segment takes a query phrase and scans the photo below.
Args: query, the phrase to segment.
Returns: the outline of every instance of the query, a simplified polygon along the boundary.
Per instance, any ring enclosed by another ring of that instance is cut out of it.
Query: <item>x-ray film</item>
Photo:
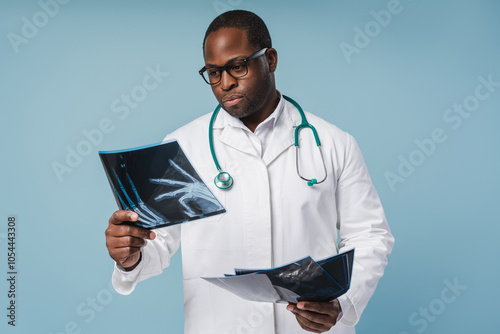
[[[139,216],[138,221],[130,224],[150,229],[173,225],[224,213],[225,209],[201,179],[175,139],[163,143],[132,149],[114,151],[98,152],[117,203],[121,210],[135,211]]]
[[[324,302],[333,300],[344,294],[349,289],[352,271],[354,249],[341,253],[317,262],[310,257],[307,257],[286,265],[266,270],[244,269],[235,269],[235,274],[222,277],[212,277],[204,279],[245,299],[255,301],[279,303],[307,301]]]
[[[318,263],[324,270],[330,274],[332,278],[336,280],[340,285],[348,289],[350,285],[352,269],[354,254],[354,249],[348,251],[334,256],[329,258],[318,261]]]

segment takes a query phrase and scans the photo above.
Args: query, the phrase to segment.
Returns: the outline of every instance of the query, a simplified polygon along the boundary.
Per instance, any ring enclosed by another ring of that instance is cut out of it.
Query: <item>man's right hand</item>
[[[106,238],[106,245],[111,258],[119,265],[128,271],[133,270],[139,263],[141,259],[141,248],[147,244],[147,240],[153,240],[155,237],[155,233],[149,230],[140,227],[122,224],[125,222],[133,222],[138,220],[138,215],[132,211],[118,210],[113,213],[109,220],[109,224],[105,232]]]

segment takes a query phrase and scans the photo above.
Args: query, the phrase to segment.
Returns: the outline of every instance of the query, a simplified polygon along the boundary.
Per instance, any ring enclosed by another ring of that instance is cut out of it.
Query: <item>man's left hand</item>
[[[341,310],[341,308],[337,299],[332,302],[300,302],[296,304],[289,304],[286,309],[290,311],[295,315],[300,326],[305,330],[316,333],[322,333],[328,331],[336,324],[338,316]]]

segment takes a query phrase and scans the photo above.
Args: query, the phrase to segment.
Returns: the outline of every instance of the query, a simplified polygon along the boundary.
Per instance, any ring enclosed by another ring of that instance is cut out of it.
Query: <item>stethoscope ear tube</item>
[[[310,186],[314,186],[315,184],[319,184],[325,181],[327,176],[327,171],[323,155],[321,148],[321,146],[317,146],[319,150],[323,165],[324,171],[324,175],[323,179],[319,181],[315,178],[311,179],[308,179],[302,176],[300,172],[299,165],[299,147],[297,144],[296,149],[296,168],[297,174],[302,180],[307,181],[307,185]]]
[[[302,179],[306,181],[308,186],[314,186],[315,184],[319,184],[325,181],[327,176],[327,171],[324,159],[321,148],[321,143],[319,137],[315,128],[310,124],[308,122],[302,109],[299,104],[288,96],[283,95],[284,98],[291,103],[296,107],[301,117],[301,124],[296,127],[294,136],[295,140],[296,154],[296,167],[297,175]],[[300,131],[305,128],[309,128],[312,132],[314,136],[316,144],[319,150],[324,170],[324,178],[319,181],[315,178],[311,179],[307,179],[301,175],[299,167],[299,137]]]

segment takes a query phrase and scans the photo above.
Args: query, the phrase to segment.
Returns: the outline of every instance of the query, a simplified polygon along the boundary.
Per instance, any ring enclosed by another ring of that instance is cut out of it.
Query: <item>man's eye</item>
[[[245,64],[241,62],[236,62],[238,63],[235,63],[231,65],[231,69],[237,71],[242,70],[244,68]]]
[[[216,69],[208,69],[207,72],[208,75],[211,76],[217,76],[219,75],[219,71]]]
[[[238,74],[240,74],[245,71],[245,67],[244,63],[240,62],[239,62],[232,64],[230,68],[231,72]]]

